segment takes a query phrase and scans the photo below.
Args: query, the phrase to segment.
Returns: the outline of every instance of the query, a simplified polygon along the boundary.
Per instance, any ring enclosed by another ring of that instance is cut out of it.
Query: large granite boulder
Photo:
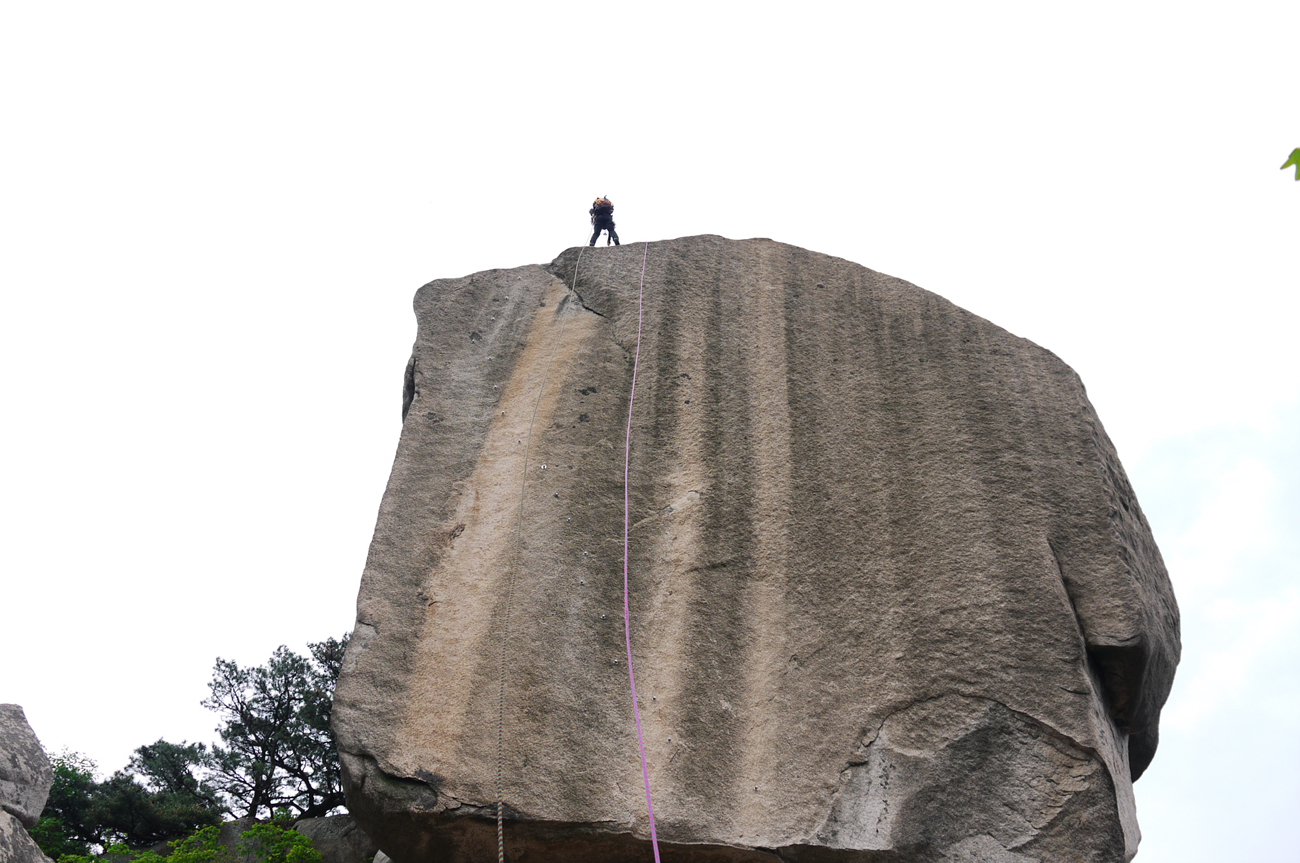
[[[48,860],[25,830],[36,825],[45,806],[53,781],[52,767],[38,739],[28,723],[21,705],[0,703],[0,860],[9,863],[37,863]]]
[[[668,861],[1121,861],[1133,856],[1139,840],[1131,785],[1150,761],[1179,652],[1178,613],[1164,566],[1129,483],[1076,374],[1051,353],[917,287],[846,261],[770,241],[698,237],[616,248],[568,250],[553,263],[430,282],[415,297],[419,331],[407,375],[403,430],[360,591],[357,620],[333,706],[351,814],[396,862],[494,860],[497,781],[502,785],[507,860],[647,860],[650,829],[623,646],[624,447],[633,372],[637,368],[630,465],[631,637],[659,842]]]

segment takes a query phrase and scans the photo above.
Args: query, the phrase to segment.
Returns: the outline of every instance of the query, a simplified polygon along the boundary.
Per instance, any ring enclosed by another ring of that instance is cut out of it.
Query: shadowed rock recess
[[[498,769],[503,787],[506,859],[514,861],[648,861],[650,832],[625,657],[622,602],[623,460],[644,254],[644,314],[630,461],[632,643],[659,840],[665,861],[1126,861],[1140,841],[1131,784],[1155,754],[1158,720],[1179,657],[1178,612],[1163,562],[1120,463],[1074,372],[1054,355],[922,289],[847,261],[771,241],[702,236],[609,248],[570,248],[552,263],[433,281],[415,295],[418,335],[407,373],[403,432],[360,589],[356,624],[333,707],[350,811],[396,863],[494,860]]]

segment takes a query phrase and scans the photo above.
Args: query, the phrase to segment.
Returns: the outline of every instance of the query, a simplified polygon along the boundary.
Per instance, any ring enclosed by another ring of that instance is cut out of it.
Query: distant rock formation
[[[631,593],[633,650],[660,844],[668,861],[1127,861],[1139,844],[1131,784],[1155,754],[1158,722],[1179,655],[1178,612],[1163,562],[1118,459],[1075,374],[1053,354],[915,286],[842,260],[774,242],[705,236],[603,249],[570,249],[552,263],[436,281],[416,293],[418,335],[408,368],[403,431],[359,594],[357,622],[336,693],[334,714],[351,814],[395,862],[494,860],[499,726],[507,860],[648,861],[650,834],[624,650],[622,581],[624,440],[638,331],[638,291],[644,259],[644,310],[631,445]]]
[[[358,826],[349,814],[298,820],[293,828],[308,837],[317,851],[321,853],[323,863],[372,863],[378,849],[375,843]]]
[[[322,863],[372,863],[378,849],[376,845],[358,826],[349,814],[301,819],[293,823],[293,829],[309,839],[313,849],[320,853]],[[231,863],[260,863],[264,856],[255,850],[240,853],[245,832],[263,822],[249,817],[222,822],[218,842]]]
[[[21,705],[0,703],[0,861],[7,863],[51,863],[26,831],[36,825],[45,806],[53,781],[52,767],[38,739],[28,723]]]

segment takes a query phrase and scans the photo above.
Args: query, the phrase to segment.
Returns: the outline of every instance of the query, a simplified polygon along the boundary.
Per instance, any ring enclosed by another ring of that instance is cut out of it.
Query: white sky
[[[46,746],[87,752],[108,773],[156,738],[211,741],[216,718],[199,706],[216,656],[261,664],[281,642],[295,648],[350,629],[361,569],[398,436],[401,377],[415,329],[410,297],[426,280],[549,260],[587,238],[590,199],[610,195],[625,243],[701,233],[768,237],[843,257],[923,286],[1057,353],[1078,371],[1119,450],[1168,562],[1184,615],[1184,655],[1153,766],[1137,786],[1143,863],[1300,860],[1300,586],[1300,388],[1296,350],[1300,184],[1278,168],[1299,142],[1300,3],[1288,2],[494,4],[448,13],[435,3],[64,2],[8,3],[0,14],[0,387],[0,595],[7,655],[0,670],[0,700],[20,703]]]

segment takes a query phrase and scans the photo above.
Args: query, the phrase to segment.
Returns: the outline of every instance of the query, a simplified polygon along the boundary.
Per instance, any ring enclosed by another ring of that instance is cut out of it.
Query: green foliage
[[[296,831],[268,823],[254,825],[243,833],[238,845],[240,853],[258,855],[254,858],[264,863],[322,863],[322,857],[319,851],[314,849],[308,837]]]
[[[144,779],[151,789],[157,792],[175,796],[215,809],[219,802],[216,790],[199,776],[199,771],[206,766],[209,756],[205,744],[173,744],[161,739],[154,743],[139,747],[131,757],[128,771]]]
[[[344,804],[337,754],[329,723],[333,693],[348,636],[310,645],[310,660],[281,645],[263,667],[243,668],[233,661],[217,659],[209,687],[212,695],[202,703],[219,714],[223,721],[217,730],[224,744],[213,747],[210,763],[213,785],[226,797],[229,813],[238,817],[260,818],[284,808],[299,817],[319,817]]]
[[[1300,148],[1295,148],[1288,159],[1281,168],[1281,169],[1285,170],[1286,168],[1294,165],[1296,168],[1296,174],[1295,179],[1300,182]]]
[[[160,789],[150,788],[138,781],[134,775],[119,770],[99,786],[93,812],[107,837],[134,847],[146,846],[187,834],[201,827],[218,823],[221,814],[214,801],[186,790]]]
[[[232,863],[244,859],[250,859],[256,863],[322,863],[322,856],[312,845],[308,837],[291,829],[270,823],[259,823],[242,832],[234,853],[220,843],[220,827],[216,825],[204,827],[191,835],[168,843],[172,851],[164,857],[151,850],[134,851],[124,844],[110,845],[101,856],[65,855],[58,859],[58,863],[169,863]]]
[[[80,841],[69,835],[68,826],[59,818],[43,815],[35,826],[28,833],[45,855],[56,860],[66,856],[83,855],[89,853],[90,847],[85,841]]]
[[[168,843],[171,849],[167,856],[162,856],[151,850],[135,851],[125,844],[109,845],[101,856],[66,856],[58,859],[58,863],[236,863],[229,850],[220,844],[220,826],[212,825],[201,829],[189,836]]]
[[[29,833],[46,855],[56,860],[67,855],[89,855],[92,846],[102,844],[104,837],[94,815],[95,763],[85,756],[69,751],[50,756],[54,777],[50,793],[38,824]]]
[[[136,750],[128,767],[101,782],[94,779],[95,764],[80,754],[67,752],[51,757],[55,780],[41,818],[31,835],[47,856],[56,859],[89,855],[94,847],[121,844],[139,847],[186,835],[201,826],[219,823],[221,810],[212,789],[200,781],[194,772],[201,767],[207,754],[202,744],[171,744],[161,740]]]
[[[349,635],[309,645],[310,657],[300,656],[282,645],[264,667],[240,668],[236,663],[218,658],[205,705],[219,713],[221,746],[160,741],[137,748],[126,767],[100,782],[95,779],[96,764],[79,754],[67,752],[51,757],[55,779],[46,807],[31,834],[48,857],[72,863],[131,855],[129,860],[153,863],[149,852],[131,851],[172,839],[184,844],[185,857],[170,856],[172,863],[223,862],[213,833],[223,814],[254,819],[270,815],[277,830],[301,818],[322,816],[343,805],[337,752],[330,725],[333,694]],[[309,863],[320,858],[299,848],[306,841],[264,832],[257,834],[273,863]],[[102,847],[103,856],[89,856]]]
[[[233,860],[229,850],[220,844],[220,826],[212,825],[203,828],[188,837],[169,843],[172,851],[166,858],[149,859],[147,855],[153,855],[152,851],[146,852],[146,856],[136,859],[135,863],[163,863],[164,859],[169,863],[226,863]]]

